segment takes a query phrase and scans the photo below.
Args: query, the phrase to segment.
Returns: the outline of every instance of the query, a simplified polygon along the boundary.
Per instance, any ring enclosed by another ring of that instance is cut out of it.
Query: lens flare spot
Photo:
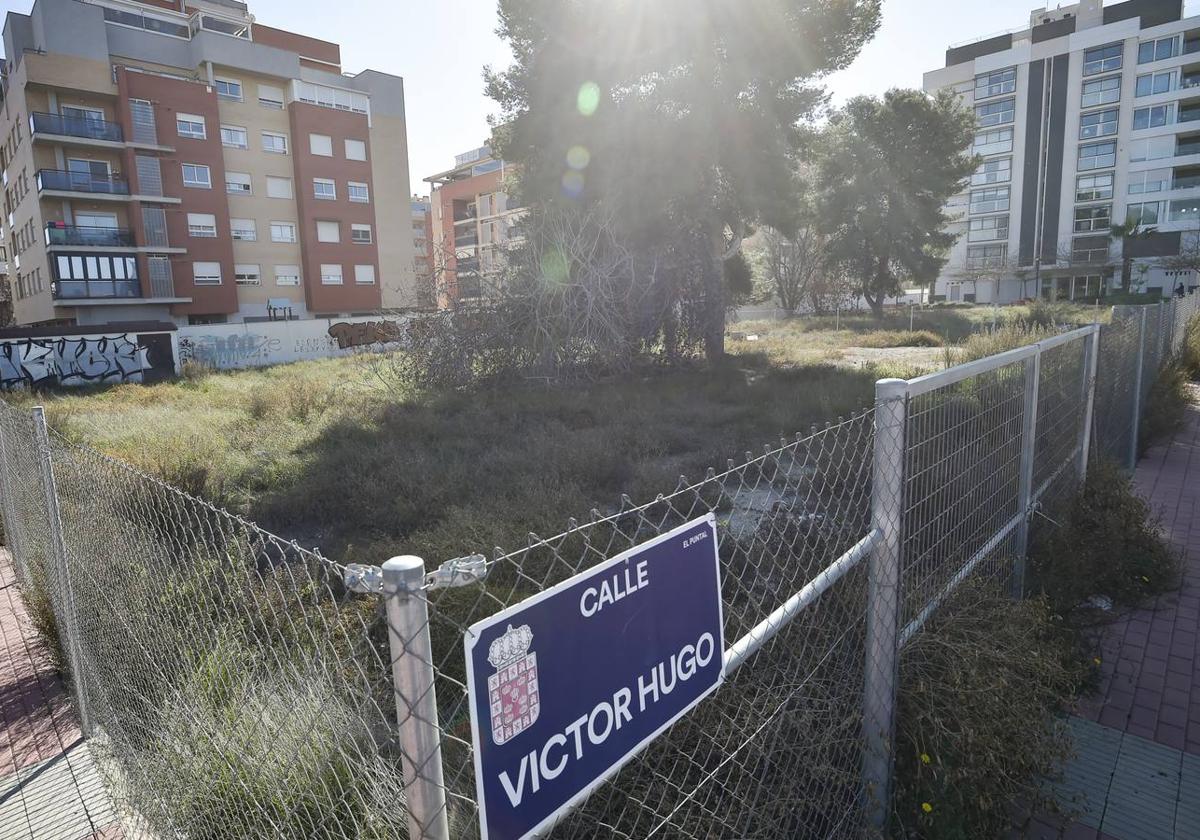
[[[540,264],[543,282],[549,285],[564,285],[568,279],[569,269],[567,259],[561,250],[554,248],[543,253],[540,260]]]
[[[594,114],[598,107],[600,100],[600,90],[599,85],[594,82],[588,81],[581,85],[577,94],[577,110],[584,116],[590,116]]]
[[[572,198],[576,198],[583,194],[585,180],[583,174],[576,170],[568,170],[562,177],[562,188],[565,195]]]
[[[566,156],[566,161],[569,167],[574,170],[582,170],[586,168],[590,161],[590,153],[586,147],[577,144],[569,149]]]

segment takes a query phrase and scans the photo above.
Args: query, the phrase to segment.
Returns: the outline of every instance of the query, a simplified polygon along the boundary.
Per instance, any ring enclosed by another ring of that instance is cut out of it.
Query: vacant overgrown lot
[[[370,355],[231,373],[207,373],[153,386],[133,385],[17,398],[45,402],[51,424],[62,434],[131,462],[181,488],[243,514],[307,545],[317,544],[334,559],[378,562],[396,553],[418,553],[433,563],[475,551],[521,545],[530,531],[548,534],[562,530],[568,517],[614,508],[623,493],[642,502],[673,489],[681,475],[698,480],[707,469],[824,422],[851,414],[871,403],[875,378],[913,373],[901,357],[894,365],[841,366],[811,359],[811,346],[830,341],[886,343],[879,336],[900,336],[907,331],[907,313],[891,313],[882,326],[865,315],[842,319],[808,318],[771,324],[762,342],[731,341],[732,356],[719,368],[644,369],[626,378],[550,389],[538,384],[508,385],[472,393],[420,394],[406,392],[380,377]],[[989,308],[920,312],[913,327],[925,342],[960,342],[992,314]],[[1001,320],[1028,313],[1003,311]]]

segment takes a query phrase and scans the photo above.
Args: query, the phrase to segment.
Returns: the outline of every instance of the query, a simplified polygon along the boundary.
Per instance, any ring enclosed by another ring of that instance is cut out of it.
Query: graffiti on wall
[[[394,321],[381,320],[352,323],[341,322],[331,325],[328,330],[329,335],[336,340],[339,348],[344,349],[373,344],[379,344],[399,341],[402,337],[401,324]]]
[[[280,350],[281,342],[280,338],[250,333],[236,333],[228,336],[206,335],[191,337],[179,337],[179,353],[181,362],[193,361],[219,368],[231,368],[262,365],[270,363],[272,355]]]
[[[85,337],[30,338],[0,342],[0,387],[5,388],[57,385],[71,386],[142,381],[143,371],[148,368],[146,349],[127,334],[113,336]]]

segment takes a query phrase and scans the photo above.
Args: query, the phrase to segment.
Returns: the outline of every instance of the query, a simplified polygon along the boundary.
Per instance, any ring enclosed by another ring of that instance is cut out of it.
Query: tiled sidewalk
[[[1072,724],[1079,756],[1067,767],[1059,790],[1062,803],[1081,812],[1080,821],[1062,831],[1045,826],[1030,833],[1028,837],[1063,837],[1072,840],[1144,840],[1200,838],[1200,671],[1197,666],[1200,619],[1200,405],[1188,410],[1186,425],[1169,444],[1154,448],[1139,462],[1134,479],[1139,492],[1150,502],[1172,544],[1185,553],[1182,587],[1106,626],[1101,644],[1102,676],[1099,693],[1081,703]]]
[[[0,548],[0,838],[7,840],[114,840],[124,836],[81,734],[68,698],[34,632],[17,589],[11,555]]]

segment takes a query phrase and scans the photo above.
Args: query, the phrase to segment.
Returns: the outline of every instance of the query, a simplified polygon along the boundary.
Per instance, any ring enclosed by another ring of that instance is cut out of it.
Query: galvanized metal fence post
[[[1140,419],[1142,394],[1143,371],[1145,355],[1147,312],[1147,307],[1142,306],[1140,310],[1138,332],[1138,341],[1135,376],[1135,386],[1133,391],[1131,436],[1128,455],[1128,468],[1133,471],[1136,467],[1138,452],[1138,441],[1140,430]]]
[[[429,630],[428,607],[424,590],[425,572],[423,560],[413,555],[389,558],[382,566],[383,583],[402,761],[403,779],[408,809],[409,835],[412,840],[450,840],[434,680],[435,674]]]
[[[1017,598],[1023,597],[1024,591],[1025,565],[1029,541],[1029,527],[1033,494],[1033,476],[1036,453],[1037,420],[1041,367],[1041,347],[1039,344],[1035,353],[1024,361],[1024,397],[1018,481],[1018,512],[1021,518],[1017,526],[1012,588],[1013,596]]]
[[[1081,427],[1078,475],[1081,486],[1086,478],[1091,442],[1091,436],[1094,419],[1094,412],[1101,328],[1100,324],[1092,324],[1092,334],[1085,340],[1085,357],[1083,369],[1083,397],[1084,411]]]
[[[40,465],[50,541],[51,557],[54,575],[48,582],[52,602],[61,604],[61,615],[56,609],[56,617],[59,621],[58,631],[66,647],[78,709],[82,734],[86,737],[93,731],[85,678],[86,670],[82,655],[79,620],[67,551],[64,539],[52,458],[52,452],[43,406],[34,406],[32,413]],[[62,588],[55,592],[55,586]]]
[[[905,441],[908,382],[898,379],[884,379],[876,383],[872,488],[872,526],[878,537],[868,563],[868,581],[863,712],[863,731],[865,751],[863,766],[864,806],[871,824],[881,836],[884,832],[890,805],[898,666]]]

